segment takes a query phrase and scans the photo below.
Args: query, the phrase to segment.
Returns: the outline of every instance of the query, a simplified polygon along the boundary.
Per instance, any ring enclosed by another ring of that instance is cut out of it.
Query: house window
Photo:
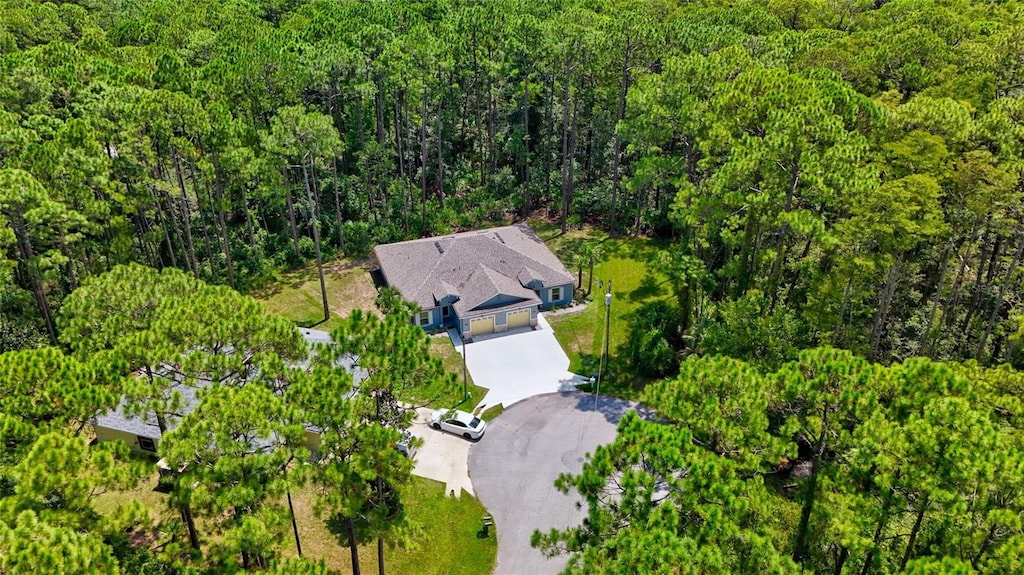
[[[137,436],[137,438],[140,449],[151,452],[156,452],[155,441],[151,438],[141,436]]]
[[[450,315],[450,307],[445,305],[442,309],[442,317],[447,319]]]
[[[563,288],[560,286],[551,289],[551,301],[560,301],[563,296],[562,292]]]
[[[417,325],[421,326],[428,326],[431,322],[431,315],[430,310],[426,310],[421,312],[417,315]]]

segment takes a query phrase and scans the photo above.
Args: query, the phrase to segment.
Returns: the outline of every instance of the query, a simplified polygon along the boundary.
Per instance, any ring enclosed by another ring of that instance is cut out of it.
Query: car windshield
[[[474,417],[470,423],[470,427],[475,429],[476,428],[480,425],[481,421],[482,420],[478,417]]]

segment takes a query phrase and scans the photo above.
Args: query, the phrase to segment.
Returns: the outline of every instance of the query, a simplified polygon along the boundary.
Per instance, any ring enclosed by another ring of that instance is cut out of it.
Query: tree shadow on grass
[[[336,514],[323,521],[328,531],[333,535],[340,546],[345,549],[349,549],[349,539],[350,533],[349,528],[348,519]],[[359,521],[355,521],[355,535],[356,545],[362,545],[371,542],[375,539],[369,531]]]
[[[298,267],[282,272],[278,279],[251,291],[250,295],[258,299],[268,299],[281,293],[285,287],[298,291],[305,284],[318,281],[318,273],[315,262],[309,262]],[[347,274],[359,270],[370,273],[377,267],[375,258],[362,258],[353,260],[347,259],[334,260],[325,262],[323,266],[325,274]]]
[[[646,300],[663,294],[661,288],[668,280],[657,281],[652,274],[648,274],[643,277],[639,286],[624,296],[626,300],[634,303]]]
[[[616,250],[616,254],[622,257],[645,262],[652,262],[657,255],[659,251],[666,249],[671,245],[670,241],[665,239],[639,238],[624,238],[617,242]]]

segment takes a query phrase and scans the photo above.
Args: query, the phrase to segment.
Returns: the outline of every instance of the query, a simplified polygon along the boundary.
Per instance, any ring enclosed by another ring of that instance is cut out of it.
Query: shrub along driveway
[[[547,559],[530,545],[530,537],[535,529],[547,530],[578,525],[586,514],[586,508],[577,509],[576,504],[582,499],[576,494],[562,495],[553,485],[558,475],[563,472],[580,473],[585,455],[601,444],[609,443],[615,438],[617,421],[636,405],[626,401],[602,396],[596,404],[593,394],[574,392],[537,396],[517,403],[490,422],[486,435],[469,450],[469,468],[478,497],[494,518],[498,541],[498,563],[494,575],[542,575],[558,573],[566,564],[566,557]]]

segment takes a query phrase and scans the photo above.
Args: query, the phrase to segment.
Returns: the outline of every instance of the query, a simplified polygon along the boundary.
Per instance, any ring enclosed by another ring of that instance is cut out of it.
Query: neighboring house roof
[[[376,246],[374,250],[388,284],[401,292],[404,298],[424,308],[436,307],[445,294],[458,296],[460,300],[453,306],[462,318],[482,311],[540,303],[534,292],[524,286],[539,281],[539,288],[573,283],[573,276],[527,224],[509,226]],[[493,307],[485,305],[497,295],[504,295],[522,299],[517,303]]]
[[[153,439],[158,439],[162,437],[155,414],[127,415],[124,410],[124,402],[122,401],[115,410],[96,417],[95,426],[116,430]],[[181,396],[182,408],[186,413],[192,410],[198,401],[195,388],[180,384],[177,389]],[[177,418],[170,418],[166,423],[168,432],[177,426]]]
[[[115,430],[153,439],[160,439],[162,436],[154,414],[144,414],[140,416],[125,415],[123,401],[116,409],[97,417],[95,421],[96,426]],[[191,411],[198,402],[197,394],[198,388],[185,385],[181,385],[177,388],[181,395],[183,415]],[[323,331],[300,328],[301,333],[309,344],[330,343],[330,333]],[[352,374],[356,384],[367,376],[365,371],[355,367],[355,357],[347,356],[340,360],[339,364]],[[169,431],[177,427],[177,417],[166,422]]]

